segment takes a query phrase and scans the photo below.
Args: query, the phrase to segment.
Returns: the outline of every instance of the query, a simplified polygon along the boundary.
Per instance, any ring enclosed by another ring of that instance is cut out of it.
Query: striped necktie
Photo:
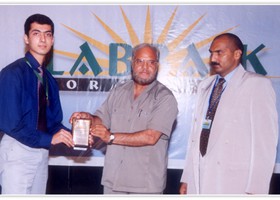
[[[215,113],[219,103],[223,90],[223,85],[225,81],[225,79],[224,78],[220,78],[211,95],[211,97],[206,116],[206,120],[204,121],[208,120],[209,124],[209,127],[205,128],[204,126],[203,128],[200,137],[200,151],[202,156],[204,156],[206,154],[211,127],[214,119]]]

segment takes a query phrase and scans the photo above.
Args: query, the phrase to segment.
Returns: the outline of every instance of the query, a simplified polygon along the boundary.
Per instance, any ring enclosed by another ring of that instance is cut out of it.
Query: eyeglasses
[[[148,66],[153,66],[153,67],[157,65],[158,63],[158,61],[156,60],[148,60],[138,59],[134,59],[134,64],[137,66],[143,66],[145,62],[146,63],[147,63]]]

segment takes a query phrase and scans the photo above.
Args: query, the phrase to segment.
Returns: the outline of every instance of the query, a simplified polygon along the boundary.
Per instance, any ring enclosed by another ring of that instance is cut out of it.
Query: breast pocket
[[[112,113],[111,120],[111,131],[115,131],[113,130],[119,131],[123,131],[125,130],[125,126],[124,125],[128,122],[129,118],[128,116],[129,114],[127,111],[127,110],[120,108],[114,108]]]
[[[151,113],[144,109],[139,109],[135,115],[133,119],[133,121],[131,121],[131,126],[134,132],[139,131],[145,130],[149,128],[149,124],[152,123],[151,114]]]
[[[134,132],[141,131],[147,129],[149,121],[150,121],[150,113],[143,109],[134,110],[129,111],[124,109],[118,108],[117,108],[113,110],[111,121],[111,131],[114,132],[121,132],[119,131],[128,132]]]

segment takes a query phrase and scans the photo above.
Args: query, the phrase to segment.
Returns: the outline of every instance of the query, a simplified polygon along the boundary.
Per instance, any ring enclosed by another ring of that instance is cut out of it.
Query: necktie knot
[[[43,71],[42,66],[39,66],[38,68],[40,76],[41,75],[43,75]]]
[[[225,79],[223,78],[219,78],[218,83],[219,85],[223,85],[224,82],[225,84]]]
[[[223,91],[223,84],[225,81],[225,79],[223,78],[219,78],[217,85],[214,88],[211,96],[210,107],[214,106],[213,105],[213,104],[217,104],[219,100],[219,98],[220,98]]]

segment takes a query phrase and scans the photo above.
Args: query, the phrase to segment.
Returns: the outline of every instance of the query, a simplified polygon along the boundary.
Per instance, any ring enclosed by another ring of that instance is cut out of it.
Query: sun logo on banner
[[[237,26],[231,27],[198,42],[192,43],[187,47],[183,47],[182,43],[187,39],[190,34],[204,18],[206,14],[201,15],[189,25],[183,28],[183,30],[176,36],[170,39],[171,30],[178,8],[176,7],[167,21],[158,38],[154,40],[153,35],[152,22],[151,17],[150,9],[149,5],[147,8],[143,40],[141,42],[130,20],[121,6],[120,8],[125,25],[129,36],[130,42],[125,41],[122,37],[106,24],[100,17],[93,13],[92,14],[112,39],[111,44],[105,44],[87,35],[64,24],[62,25],[77,36],[85,41],[80,47],[81,52],[78,54],[68,52],[60,50],[55,50],[54,53],[76,60],[69,72],[58,72],[52,71],[53,74],[77,76],[75,75],[82,75],[85,77],[129,77],[131,73],[130,65],[131,53],[133,46],[143,42],[156,44],[160,50],[161,54],[159,74],[170,77],[184,77],[203,78],[209,74],[208,62],[209,58],[201,58],[199,51],[208,44],[219,34],[229,32],[236,28]],[[255,71],[265,75],[266,72],[257,58],[256,53],[260,51],[266,46],[260,45],[254,52],[249,54],[250,55],[245,54],[243,60],[243,66],[246,67],[246,60],[250,60],[250,62],[256,65]],[[108,57],[106,58],[96,58],[94,54],[91,50],[90,45],[98,50]],[[244,47],[248,53],[247,46]]]
[[[229,28],[195,43],[191,43],[186,47],[184,43],[192,37],[192,33],[202,22],[206,14],[200,16],[185,27],[180,26],[176,30],[179,34],[174,33],[174,19],[177,13],[178,7],[175,8],[166,22],[158,37],[154,40],[150,8],[148,5],[146,15],[144,30],[143,41],[140,40],[136,33],[131,21],[127,16],[122,7],[120,7],[122,16],[130,42],[125,41],[122,36],[115,31],[98,16],[92,13],[102,27],[112,39],[111,44],[105,44],[69,26],[62,24],[64,27],[83,40],[85,41],[80,47],[80,52],[79,54],[58,50],[54,50],[55,53],[71,59],[75,60],[74,64],[69,67],[70,71],[54,71],[52,66],[48,68],[53,75],[71,76],[71,79],[67,78],[56,78],[59,84],[60,90],[97,91],[109,91],[118,80],[116,79],[129,79],[131,75],[131,63],[130,65],[132,47],[143,42],[156,44],[161,51],[159,74],[158,79],[169,77],[183,78],[187,77],[192,79],[192,82],[205,77],[210,74],[208,63],[210,57],[204,58],[201,56],[206,46],[210,44],[217,35],[231,31],[239,26],[237,25]],[[248,60],[250,62],[256,73],[267,75],[266,71],[257,57],[257,53],[265,49],[265,45],[261,44],[255,50],[251,51],[247,50],[247,45],[244,45],[244,53],[242,59],[242,64],[246,70]],[[103,58],[97,58],[91,49],[91,46],[102,53],[107,57]],[[103,79],[106,78],[107,82]]]

